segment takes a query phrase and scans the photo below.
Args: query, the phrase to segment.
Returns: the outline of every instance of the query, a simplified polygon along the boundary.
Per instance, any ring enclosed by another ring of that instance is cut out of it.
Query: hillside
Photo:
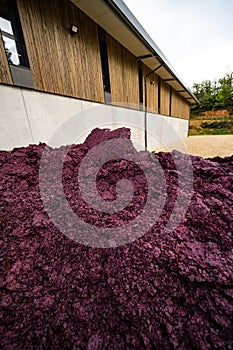
[[[218,110],[214,111],[208,111],[200,113],[200,115],[191,115],[190,119],[189,132],[189,136],[198,135],[229,135],[233,134],[233,115],[230,115],[228,110]]]

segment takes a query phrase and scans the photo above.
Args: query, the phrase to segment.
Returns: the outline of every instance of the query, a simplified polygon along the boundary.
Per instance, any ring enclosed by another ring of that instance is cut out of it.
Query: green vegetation
[[[227,73],[225,76],[217,81],[212,82],[208,80],[194,84],[192,90],[200,102],[200,105],[196,105],[191,108],[191,113],[189,135],[214,135],[233,134],[233,73]]]
[[[226,128],[226,130],[229,126],[231,127],[233,126],[233,122],[231,120],[230,122],[226,121],[211,121],[209,122],[203,122],[201,123],[201,127],[205,129],[219,129]]]
[[[200,105],[196,105],[191,108],[192,115],[198,115],[202,112],[213,110],[227,109],[232,116],[233,112],[233,73],[227,73],[225,76],[217,81],[211,82],[210,80],[206,80],[200,83],[195,83],[192,88],[193,92],[200,101]]]
[[[233,134],[233,116],[223,117],[219,117],[219,112],[223,112],[221,111],[216,111],[216,113],[212,115],[209,112],[207,115],[197,116],[192,116],[190,120],[189,136],[190,135],[228,135]]]

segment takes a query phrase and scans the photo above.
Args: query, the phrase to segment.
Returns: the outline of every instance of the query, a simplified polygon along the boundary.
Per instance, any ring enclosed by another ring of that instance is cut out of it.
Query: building
[[[98,106],[97,115],[101,111],[108,116],[109,126],[113,127],[130,123],[138,126],[138,130],[133,126],[133,138],[140,143],[147,142],[150,149],[156,146],[150,133],[162,141],[165,140],[167,122],[173,126],[180,138],[187,136],[190,105],[198,102],[192,93],[176,74],[166,58],[126,6],[122,0],[97,0],[93,1],[83,0],[0,0],[0,26],[1,30],[0,45],[0,114],[1,124],[0,149],[8,149],[41,141],[48,142],[54,131],[72,115],[93,106]],[[94,123],[81,126],[82,118],[79,125],[83,130]],[[145,127],[147,131],[147,141],[145,141]],[[96,127],[101,119],[96,118]]]

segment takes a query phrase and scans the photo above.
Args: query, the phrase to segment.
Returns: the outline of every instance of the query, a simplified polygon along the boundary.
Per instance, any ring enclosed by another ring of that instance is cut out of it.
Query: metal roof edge
[[[121,0],[101,0],[105,3],[113,10],[116,15],[120,17],[123,21],[137,36],[151,52],[153,56],[154,55],[158,55],[164,65],[167,69],[189,94],[197,104],[201,103],[199,101],[189,88],[179,77],[170,63],[166,57],[143,27],[130,10],[125,3]]]

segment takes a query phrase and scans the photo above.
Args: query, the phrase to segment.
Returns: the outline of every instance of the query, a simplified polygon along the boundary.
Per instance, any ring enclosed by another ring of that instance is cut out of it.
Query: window
[[[14,0],[0,0],[0,28],[3,42],[9,64],[12,65],[28,67],[29,69],[29,64],[26,52],[23,36],[22,30],[20,24],[16,3]]]
[[[138,66],[139,82],[139,96],[140,110],[143,110],[143,77],[142,62],[140,61],[138,62]]]
[[[8,61],[11,64],[19,65],[20,64],[20,60],[19,59],[20,55],[17,50],[16,44],[16,40],[13,34],[11,23],[11,22],[1,17],[0,18],[0,26],[2,33],[2,37]]]
[[[169,112],[169,116],[173,115],[172,114],[172,88],[170,85],[170,99]]]
[[[12,78],[14,84],[20,86],[33,88],[34,86],[28,60],[24,39],[17,7],[16,0],[0,0],[0,40],[3,40],[3,43],[11,72]]]
[[[160,115],[161,111],[161,79],[158,75],[158,112]]]
[[[105,30],[100,27],[99,28],[98,30],[99,38],[100,51],[101,61],[102,70],[103,82],[104,91],[105,101],[107,103],[111,103],[111,96],[110,79],[109,74],[108,55],[106,38],[106,34]]]

